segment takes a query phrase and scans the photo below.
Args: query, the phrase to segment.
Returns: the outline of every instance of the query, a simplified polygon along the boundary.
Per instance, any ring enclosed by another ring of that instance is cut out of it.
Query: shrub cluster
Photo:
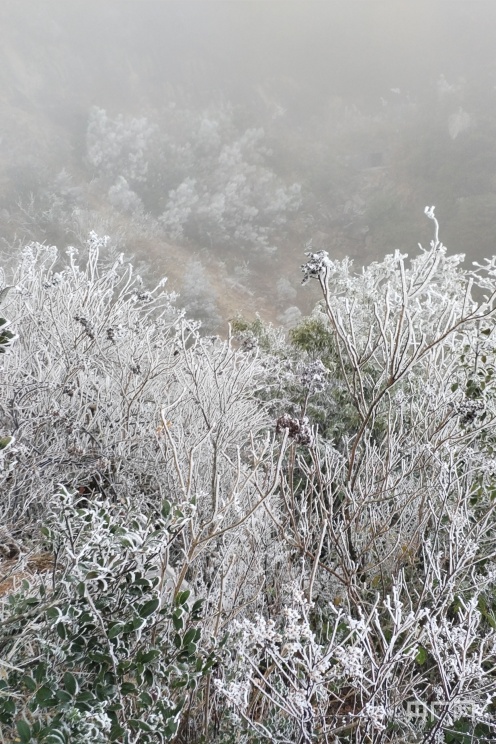
[[[2,547],[0,565],[0,733],[5,741],[76,742],[80,741],[304,744],[489,741],[494,737],[496,682],[495,438],[496,404],[494,393],[495,260],[464,271],[461,256],[449,256],[439,239],[434,207],[425,210],[436,231],[431,246],[410,261],[398,252],[356,274],[349,262],[310,252],[303,276],[321,284],[322,302],[287,338],[278,329],[237,319],[227,340],[200,335],[198,326],[177,312],[162,283],[148,291],[122,258],[108,261],[108,240],[92,235],[79,262],[73,248],[62,265],[55,249],[35,244],[26,246],[4,307],[16,337],[2,356],[0,396]]]
[[[113,205],[125,212],[141,212],[145,209],[158,219],[166,234],[173,240],[189,239],[201,245],[207,235],[211,244],[238,249],[244,248],[272,250],[275,234],[286,222],[288,215],[296,212],[301,205],[301,187],[298,183],[288,184],[272,170],[267,162],[272,153],[265,143],[265,134],[262,128],[243,128],[236,123],[233,109],[226,106],[198,112],[170,105],[162,114],[162,124],[159,128],[146,119],[118,116],[112,119],[104,109],[93,108],[90,114],[87,133],[87,161],[111,185],[107,196]]]

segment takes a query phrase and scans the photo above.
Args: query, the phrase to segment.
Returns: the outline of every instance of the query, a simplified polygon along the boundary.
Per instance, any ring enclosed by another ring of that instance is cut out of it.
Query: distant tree
[[[199,260],[190,260],[186,267],[181,288],[180,300],[189,316],[202,322],[202,326],[203,332],[215,331],[218,330],[221,324],[221,320],[216,301],[216,296],[207,275],[205,268]]]
[[[148,150],[151,138],[155,130],[155,126],[149,123],[146,117],[139,118],[120,115],[113,119],[107,113],[104,109],[94,106],[90,112],[87,133],[87,160],[90,165],[113,180],[122,177],[132,182],[140,182],[146,179],[148,167]]]
[[[210,244],[227,246],[238,250],[244,247],[273,251],[272,238],[286,222],[289,215],[296,212],[301,205],[301,186],[296,183],[288,185],[266,163],[271,152],[264,143],[265,135],[262,128],[240,129],[235,121],[233,109],[227,107],[198,112],[170,106],[162,114],[163,122],[160,128],[143,118],[119,116],[111,118],[105,110],[96,107],[91,110],[87,133],[87,162],[110,184],[109,199],[114,206],[128,212],[144,207],[159,219],[167,235],[173,240],[188,239],[204,246],[207,235]]]

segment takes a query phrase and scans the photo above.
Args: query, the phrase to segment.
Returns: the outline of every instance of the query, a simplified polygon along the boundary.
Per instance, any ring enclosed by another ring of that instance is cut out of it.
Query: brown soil
[[[40,552],[27,557],[25,560],[13,559],[0,562],[0,598],[14,592],[19,588],[23,580],[31,581],[38,575],[49,572],[53,569],[54,563],[54,559],[53,554],[46,552]]]

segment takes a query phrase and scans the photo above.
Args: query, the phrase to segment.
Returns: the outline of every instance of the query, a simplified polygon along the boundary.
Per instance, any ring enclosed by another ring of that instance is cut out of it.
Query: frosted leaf
[[[301,270],[304,275],[302,282],[302,284],[306,284],[310,279],[322,277],[328,270],[332,268],[332,264],[326,251],[321,250],[315,253],[307,252],[308,260],[306,263],[301,266]]]

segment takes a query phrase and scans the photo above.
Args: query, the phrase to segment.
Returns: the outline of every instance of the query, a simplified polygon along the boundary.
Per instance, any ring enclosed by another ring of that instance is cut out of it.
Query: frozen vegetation
[[[496,5],[418,1],[414,3],[284,2],[120,2],[2,0],[0,4],[0,744],[489,744],[496,740],[496,259],[493,255],[496,200],[496,81],[493,65]]]
[[[399,251],[361,270],[308,246],[303,280],[320,284],[322,302],[287,335],[272,326],[236,318],[227,339],[206,335],[176,307],[163,282],[148,287],[106,238],[92,233],[79,254],[31,242],[22,250],[9,292],[2,290],[0,418],[1,563],[0,588],[0,739],[6,742],[160,742],[258,744],[465,742],[468,734],[492,740],[496,685],[495,436],[494,356],[496,265],[493,259],[468,270],[441,244],[433,206],[425,210],[434,230],[433,242],[410,260]]]

